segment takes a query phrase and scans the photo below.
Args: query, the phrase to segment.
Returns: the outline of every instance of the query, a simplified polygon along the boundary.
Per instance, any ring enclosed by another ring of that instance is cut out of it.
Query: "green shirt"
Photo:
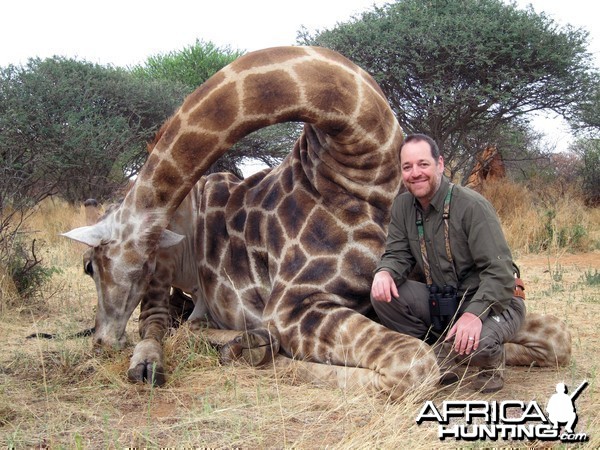
[[[442,177],[440,187],[431,200],[429,209],[423,213],[424,235],[433,283],[438,286],[450,285],[458,289],[459,299],[464,298],[460,311],[473,313],[484,320],[492,308],[497,315],[511,303],[514,287],[514,276],[512,256],[504,236],[499,219],[492,205],[482,196],[469,188],[454,186],[450,205],[449,234],[451,253],[454,260],[454,271],[446,253],[443,216],[444,199],[450,185],[447,177]],[[421,208],[419,203],[411,193],[405,192],[397,196],[393,204],[385,251],[375,271],[385,270],[390,272],[397,286],[403,284],[415,266],[423,273],[423,264],[416,221],[416,208]]]

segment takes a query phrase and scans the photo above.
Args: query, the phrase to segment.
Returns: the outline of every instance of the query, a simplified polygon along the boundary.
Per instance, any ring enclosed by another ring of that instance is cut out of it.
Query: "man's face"
[[[428,143],[424,141],[413,141],[406,144],[402,147],[400,158],[403,182],[410,193],[412,193],[419,201],[422,207],[427,208],[431,199],[438,189],[440,185],[444,167],[443,159],[441,156],[436,160],[432,157],[430,147]]]

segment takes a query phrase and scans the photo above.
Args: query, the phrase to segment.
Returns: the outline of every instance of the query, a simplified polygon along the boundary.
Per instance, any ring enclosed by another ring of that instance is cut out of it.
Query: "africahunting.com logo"
[[[443,401],[440,409],[431,401],[426,401],[416,419],[418,426],[424,422],[438,422],[438,436],[440,440],[451,439],[470,441],[481,440],[559,440],[564,443],[589,441],[589,437],[584,433],[576,433],[574,429],[578,419],[575,404],[575,400],[588,385],[587,379],[581,383],[573,393],[569,395],[567,387],[564,383],[558,383],[554,394],[549,398],[544,411],[536,401],[525,402],[512,400],[504,401]]]

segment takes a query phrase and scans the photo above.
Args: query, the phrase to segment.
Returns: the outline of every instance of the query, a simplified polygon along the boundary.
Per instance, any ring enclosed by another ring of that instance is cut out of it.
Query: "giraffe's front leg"
[[[171,317],[169,306],[170,299],[169,297],[170,285],[159,282],[163,277],[155,277],[151,280],[148,291],[141,302],[141,309],[139,321],[139,329],[141,340],[135,347],[127,374],[129,380],[135,382],[144,382],[157,386],[163,386],[166,381],[166,373],[163,358],[163,350],[162,341],[170,325]]]

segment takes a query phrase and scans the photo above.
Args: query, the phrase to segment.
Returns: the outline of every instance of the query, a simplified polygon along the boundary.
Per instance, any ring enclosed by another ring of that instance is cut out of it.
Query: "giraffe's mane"
[[[152,153],[153,150],[162,137],[171,121],[173,116],[172,116],[165,120],[164,122],[156,133],[153,139],[152,140],[147,142],[147,150],[148,154]]]

